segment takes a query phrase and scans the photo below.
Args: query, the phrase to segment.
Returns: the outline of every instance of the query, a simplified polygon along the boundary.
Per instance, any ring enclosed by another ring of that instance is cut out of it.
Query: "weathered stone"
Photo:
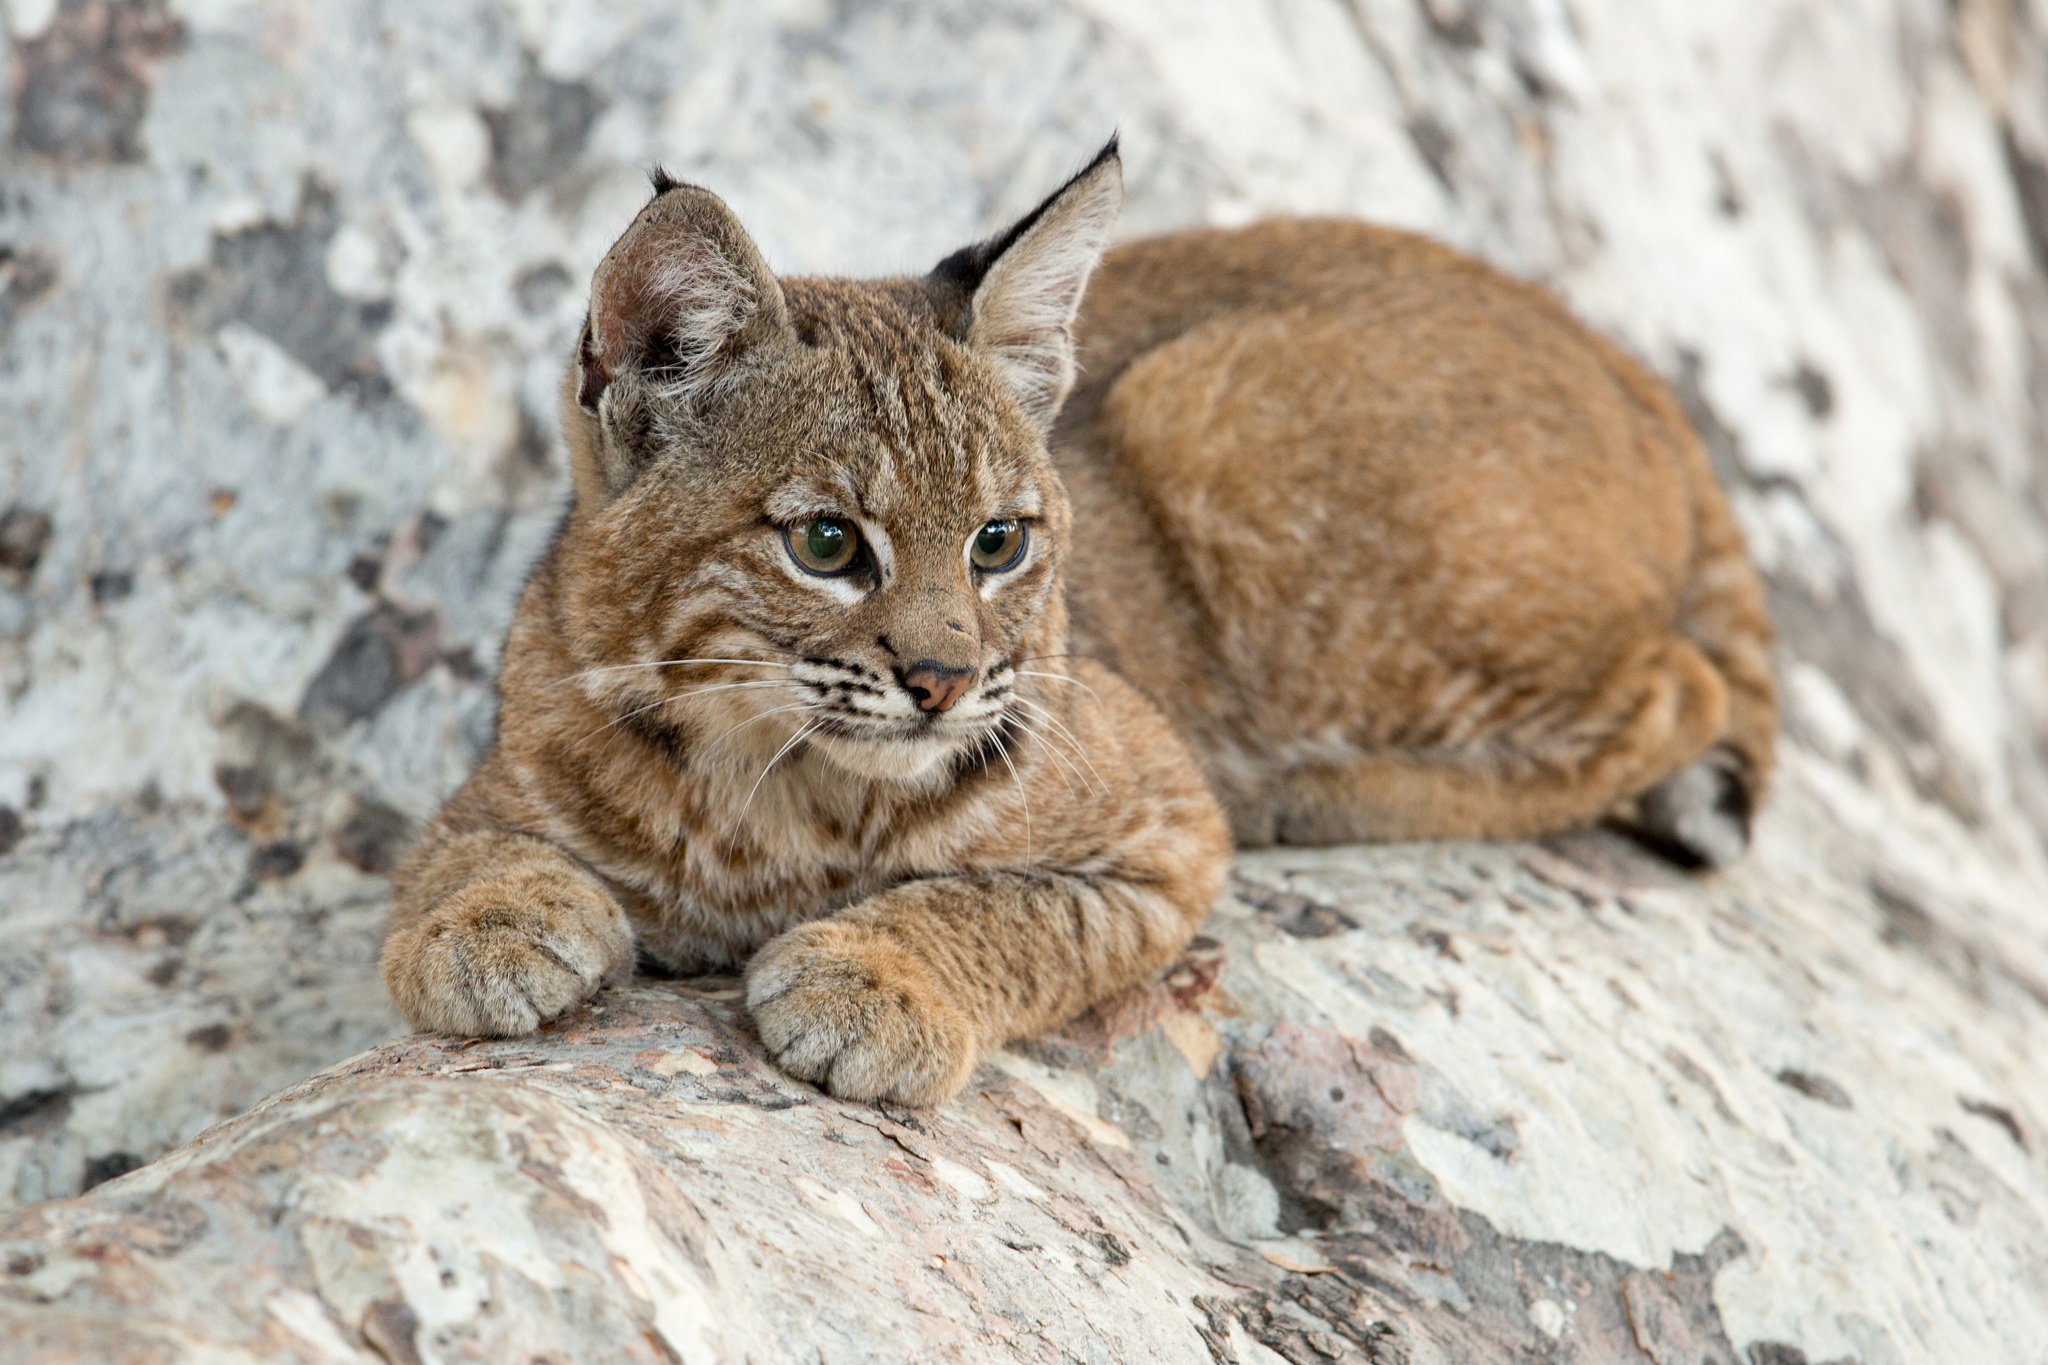
[[[33,573],[49,541],[52,526],[47,515],[28,508],[14,507],[0,515],[0,567],[25,575]]]
[[[903,6],[57,2],[12,4],[0,166],[0,852],[0,1204],[16,1204],[0,1255],[0,1336],[21,1359],[663,1358],[1405,1360],[2005,1360],[2047,1353],[2048,856],[2048,34],[2038,10],[1994,0],[1699,5],[1677,0],[1059,0]],[[1116,125],[1125,132],[1131,231],[1281,212],[1358,213],[1433,232],[1547,284],[1669,378],[1707,441],[1769,584],[1782,629],[1786,769],[1747,863],[1693,880],[1602,834],[1525,845],[1257,854],[1168,981],[995,1058],[960,1104],[919,1116],[835,1104],[765,1068],[724,984],[641,982],[535,1041],[470,1046],[398,1036],[373,967],[394,849],[466,772],[490,734],[497,641],[565,492],[552,408],[591,265],[644,197],[650,163],[727,193],[783,270],[915,270],[1026,205]]]
[[[151,68],[180,43],[182,28],[160,0],[60,0],[46,30],[18,46],[14,52],[15,143],[20,148],[70,165],[142,160],[140,130],[147,110]]]
[[[561,180],[573,170],[605,102],[592,88],[580,82],[554,80],[536,70],[529,59],[509,103],[503,108],[486,108],[483,116],[491,134],[491,183],[500,193],[515,201],[533,190]]]

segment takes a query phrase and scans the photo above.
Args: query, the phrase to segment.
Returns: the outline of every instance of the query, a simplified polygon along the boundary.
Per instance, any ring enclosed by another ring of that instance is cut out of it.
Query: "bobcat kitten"
[[[657,174],[655,197],[602,262],[562,400],[575,500],[523,594],[504,652],[497,740],[400,870],[382,968],[394,999],[417,1028],[522,1034],[631,972],[636,950],[679,971],[747,963],[747,1000],[764,1043],[783,1068],[843,1096],[932,1104],[957,1091],[985,1047],[1053,1026],[1172,961],[1217,893],[1231,841],[1533,833],[1624,809],[1693,856],[1718,863],[1738,853],[1770,758],[1771,696],[1758,591],[1694,440],[1661,388],[1540,293],[1421,240],[1351,224],[1298,223],[1167,238],[1111,252],[1076,323],[1121,200],[1116,144],[1009,231],[950,256],[922,280],[778,279],[717,197]],[[1078,337],[1088,381],[1071,404]]]

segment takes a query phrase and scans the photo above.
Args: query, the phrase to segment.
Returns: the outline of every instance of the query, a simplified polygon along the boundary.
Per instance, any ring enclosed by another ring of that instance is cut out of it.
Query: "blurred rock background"
[[[1769,582],[1782,636],[1789,815],[1766,815],[1759,865],[1796,881],[1813,830],[1857,830],[1863,865],[1829,867],[1872,904],[1871,952],[1899,952],[2002,1019],[1999,1048],[2021,1078],[2048,1003],[2048,2],[2035,0],[953,0],[918,4],[767,0],[435,0],[0,0],[8,38],[0,98],[0,1205],[72,1194],[157,1154],[304,1073],[399,1032],[372,969],[393,857],[488,741],[498,635],[566,494],[554,399],[592,265],[644,198],[651,163],[725,194],[783,272],[917,271],[1027,205],[1120,127],[1130,170],[1126,233],[1292,212],[1361,215],[1433,233],[1550,286],[1671,381],[1707,440]],[[2005,1098],[1988,1129],[2041,1181],[2048,1103]]]

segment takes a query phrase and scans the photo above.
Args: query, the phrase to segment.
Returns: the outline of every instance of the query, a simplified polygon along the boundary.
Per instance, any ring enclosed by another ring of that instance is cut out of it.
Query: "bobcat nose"
[[[929,712],[946,712],[973,686],[979,671],[972,667],[949,667],[926,659],[900,675],[901,684],[913,695],[919,710]]]

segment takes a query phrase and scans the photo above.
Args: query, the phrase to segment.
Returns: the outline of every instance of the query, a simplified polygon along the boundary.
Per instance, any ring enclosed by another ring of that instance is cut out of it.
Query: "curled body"
[[[415,1027],[466,1033],[526,1033],[650,958],[680,972],[743,966],[760,1037],[785,1069],[848,1097],[932,1104],[957,1091],[986,1047],[1051,1027],[1168,965],[1211,905],[1237,842],[1525,835],[1621,814],[1688,859],[1719,864],[1739,854],[1768,771],[1773,717],[1761,596],[1694,437],[1657,382],[1538,291],[1418,239],[1355,224],[1299,223],[1164,238],[1113,252],[1082,307],[1121,200],[1115,143],[1023,221],[911,280],[778,279],[716,196],[657,176],[655,196],[600,265],[561,403],[575,490],[560,532],[527,584],[503,653],[496,740],[400,869],[382,964],[392,996]]]
[[[1723,866],[1742,854],[1772,766],[1776,713],[1765,597],[1698,438],[1666,387],[1621,349],[1576,321],[1548,292],[1413,234],[1356,222],[1282,219],[1235,231],[1191,231],[1117,247],[1094,277],[1080,325],[1082,376],[1053,442],[1077,512],[1069,587],[1077,647],[1102,659],[1155,698],[1200,754],[1241,843],[1531,836],[1616,815],[1683,863]]]

